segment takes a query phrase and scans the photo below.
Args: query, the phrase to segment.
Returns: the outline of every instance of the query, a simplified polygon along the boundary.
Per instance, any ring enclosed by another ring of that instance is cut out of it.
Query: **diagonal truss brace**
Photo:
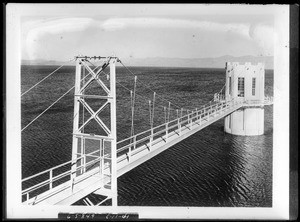
[[[88,65],[87,67],[86,63],[83,63],[84,68],[85,68],[89,71],[92,76],[92,78],[81,88],[80,92],[82,93],[84,89],[88,87],[88,85],[95,80],[96,80],[103,89],[107,94],[110,94],[110,91],[102,81],[98,78],[98,74],[103,71],[106,66],[107,68],[107,64],[104,64],[100,70],[99,69],[97,73],[95,73]]]
[[[84,107],[91,115],[91,117],[87,120],[85,122],[77,131],[77,133],[81,132],[81,129],[86,125],[93,119],[95,119],[97,122],[103,129],[107,134],[110,134],[111,132],[110,130],[101,119],[97,116],[106,106],[109,102],[108,101],[103,104],[95,113],[93,110],[84,100],[80,99],[79,100]]]

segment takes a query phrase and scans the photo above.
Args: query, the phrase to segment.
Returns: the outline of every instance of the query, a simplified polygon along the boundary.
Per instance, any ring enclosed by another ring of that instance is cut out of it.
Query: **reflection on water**
[[[223,120],[195,134],[133,170],[119,178],[119,203],[123,205],[162,206],[251,206],[270,207],[272,203],[272,145],[267,142],[271,141],[272,135],[268,135],[249,137],[235,136],[223,133],[222,128]]]

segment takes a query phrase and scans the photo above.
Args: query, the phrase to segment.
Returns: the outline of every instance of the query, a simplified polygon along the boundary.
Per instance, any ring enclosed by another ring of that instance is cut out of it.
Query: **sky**
[[[156,57],[179,58],[198,58],[217,57],[226,55],[237,56],[251,55],[256,56],[273,56],[274,50],[274,19],[264,6],[233,6],[227,5],[223,6],[207,5],[190,5],[174,4],[170,5],[148,4],[66,4],[35,4],[24,7],[25,12],[21,20],[21,33],[22,59],[31,60],[39,59],[65,61],[77,55],[87,55],[92,56],[96,55],[107,56],[114,54],[121,58],[141,58]]]

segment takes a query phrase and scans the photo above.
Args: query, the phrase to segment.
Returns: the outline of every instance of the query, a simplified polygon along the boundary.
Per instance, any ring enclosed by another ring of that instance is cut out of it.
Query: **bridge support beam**
[[[74,178],[75,180],[76,174],[76,167],[77,163],[76,163],[78,147],[78,138],[74,135],[73,134],[72,149],[72,157],[71,176],[71,181],[70,179],[71,184],[71,188],[73,191]],[[79,127],[79,117],[80,105],[79,98],[75,96],[74,99],[74,107],[73,126],[73,132],[77,132]],[[82,64],[80,60],[77,60],[76,63],[75,83],[75,90],[74,94],[80,94],[81,76]]]
[[[116,67],[117,57],[95,57],[95,59],[104,59],[103,65],[92,69],[90,65],[89,57],[79,56],[77,58],[75,86],[74,105],[73,135],[72,154],[72,161],[71,184],[72,192],[76,192],[72,189],[77,178],[99,166],[99,172],[97,176],[98,193],[112,200],[112,206],[117,206],[117,148],[116,143],[117,139],[116,118]],[[105,68],[109,66],[110,71],[107,80],[100,77]],[[92,161],[99,162],[94,166],[89,166]],[[87,155],[86,152],[93,152],[93,155]],[[89,71],[86,76],[85,71]],[[104,170],[108,168],[110,170]]]
[[[116,118],[117,120],[116,113],[116,67],[115,69],[116,63],[116,59],[113,59],[110,63],[110,95],[113,99],[110,100],[110,108],[111,116],[110,120],[111,128],[111,135],[110,135],[112,139],[111,148],[111,180],[112,200],[112,206],[117,206],[117,146],[116,141],[117,143],[117,139]]]

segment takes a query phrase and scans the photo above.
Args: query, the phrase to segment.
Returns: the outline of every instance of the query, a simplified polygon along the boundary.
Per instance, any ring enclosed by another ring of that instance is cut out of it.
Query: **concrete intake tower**
[[[245,63],[243,66],[236,62],[226,62],[226,75],[225,98],[226,101],[229,101],[233,99],[245,101],[247,105],[247,103],[251,104],[235,111],[226,117],[224,127],[225,132],[236,135],[250,136],[255,135],[260,135],[264,134],[264,106],[263,104],[264,100],[265,72],[263,63],[258,63],[257,65],[253,65],[250,63]]]

